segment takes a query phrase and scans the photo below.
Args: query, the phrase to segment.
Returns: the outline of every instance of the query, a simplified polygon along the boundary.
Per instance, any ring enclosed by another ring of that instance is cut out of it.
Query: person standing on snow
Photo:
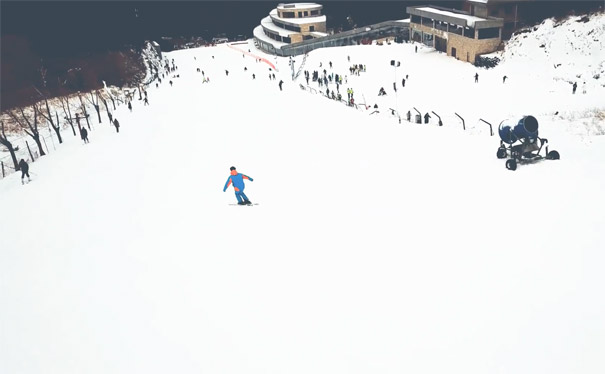
[[[238,201],[238,205],[245,205],[252,204],[244,193],[245,185],[243,180],[246,179],[250,180],[252,183],[253,179],[246,175],[237,172],[235,167],[233,165],[230,169],[230,175],[224,187],[223,192],[226,191],[230,184],[234,184],[233,185],[235,191],[235,195]]]
[[[85,144],[88,143],[89,143],[88,136],[88,132],[85,127],[81,127],[80,131],[81,137]]]
[[[280,80],[279,84],[279,88],[281,92],[282,90],[282,86],[284,82],[282,81],[284,80]]]
[[[477,72],[474,77],[475,77],[475,83],[478,83],[478,80],[479,76]]]
[[[23,185],[24,183],[24,177],[27,176],[28,178],[28,182],[31,181],[28,171],[29,171],[29,166],[27,162],[23,159],[21,159],[18,164],[22,173],[21,180]]]
[[[113,125],[115,126],[117,133],[119,133],[119,129],[120,125],[117,119],[118,118],[114,118]]]

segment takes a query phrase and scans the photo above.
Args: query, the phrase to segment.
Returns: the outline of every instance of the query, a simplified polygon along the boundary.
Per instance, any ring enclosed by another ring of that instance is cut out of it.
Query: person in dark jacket
[[[21,180],[23,185],[24,183],[24,177],[27,176],[28,178],[28,182],[31,181],[30,176],[28,172],[29,170],[29,166],[27,162],[23,159],[22,158],[19,162],[19,167],[22,173]]]
[[[128,103],[128,108],[130,111],[131,113],[132,111],[132,106],[130,100]]]
[[[577,82],[574,82],[573,86],[572,87],[573,91],[572,89],[572,94],[576,94],[575,93],[577,89]]]
[[[118,118],[114,118],[113,125],[115,126],[117,133],[119,133],[119,129],[120,125],[117,119]]]
[[[249,179],[252,183],[253,179],[246,175],[237,172],[236,168],[233,165],[230,169],[230,175],[224,187],[223,191],[225,192],[232,183],[236,194],[235,195],[238,201],[238,205],[245,205],[252,204],[244,193],[245,186],[244,179]]]
[[[85,144],[88,143],[89,143],[88,137],[88,133],[85,127],[82,127],[80,133],[81,133],[81,137]]]
[[[425,122],[424,122],[425,124],[429,123],[429,119],[432,117],[427,113],[429,112],[427,112],[424,117]]]
[[[282,86],[284,82],[282,81],[284,80],[280,80],[279,85],[280,91],[282,91]]]

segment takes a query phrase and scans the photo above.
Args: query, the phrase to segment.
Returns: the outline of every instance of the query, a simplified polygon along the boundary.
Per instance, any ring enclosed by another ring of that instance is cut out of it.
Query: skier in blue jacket
[[[231,173],[224,187],[224,193],[231,183],[234,188],[236,197],[239,205],[243,205],[252,204],[244,193],[245,185],[243,180],[246,179],[250,180],[252,183],[253,179],[252,178],[243,174],[237,172],[235,166],[230,167]]]

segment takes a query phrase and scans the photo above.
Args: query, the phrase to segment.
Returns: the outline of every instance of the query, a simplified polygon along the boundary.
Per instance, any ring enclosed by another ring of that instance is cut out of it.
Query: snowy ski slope
[[[166,53],[165,57],[175,60],[180,77],[149,88],[149,107],[136,100],[132,114],[122,105],[115,114],[122,124],[119,135],[107,123],[97,124],[86,146],[65,131],[66,143],[60,150],[30,165],[34,181],[21,187],[18,173],[0,181],[0,372],[5,373],[411,373],[601,373],[605,371],[604,227],[605,223],[605,141],[594,113],[605,110],[603,86],[593,81],[587,94],[571,95],[571,86],[542,65],[516,65],[513,59],[487,72],[421,47],[415,54],[413,44],[330,48],[309,53],[307,70],[324,70],[332,60],[334,72],[349,75],[340,93],[353,86],[357,103],[378,104],[380,113],[357,110],[299,88],[305,77],[291,82],[288,60],[264,55],[251,44],[240,47],[277,65],[276,81],[270,81],[268,66],[225,45]],[[495,156],[499,141],[478,118],[497,124],[506,117],[533,114],[540,122],[540,131],[561,154],[561,160],[520,167],[512,173]],[[255,180],[246,184],[246,194],[258,206],[236,207],[232,189],[221,192],[232,165]],[[404,113],[412,107],[441,114],[445,125],[400,123],[387,113],[390,106]],[[367,72],[352,78],[346,69],[353,63],[367,64]],[[467,132],[452,112],[465,116]],[[382,85],[389,92],[385,98],[375,96]],[[397,71],[389,65],[391,58],[402,62]],[[397,103],[391,85],[397,75]],[[402,90],[400,80],[406,73],[410,77]],[[211,81],[203,84],[199,67]]]

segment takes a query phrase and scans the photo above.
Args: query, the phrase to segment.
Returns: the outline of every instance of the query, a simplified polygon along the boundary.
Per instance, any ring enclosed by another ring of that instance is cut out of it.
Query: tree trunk
[[[0,144],[4,145],[9,151],[14,164],[14,168],[16,171],[20,170],[19,164],[18,164],[16,156],[15,151],[12,144],[8,139],[5,133],[4,123],[2,121],[0,124]]]
[[[98,104],[94,104],[94,107],[98,115],[98,122],[101,123],[102,123],[100,112],[100,106]]]
[[[58,113],[56,112],[55,111],[57,123],[56,128],[54,125],[53,128],[55,130],[59,143],[62,144],[62,138],[60,133],[60,129]]]
[[[71,126],[72,130],[74,136],[77,136],[75,130],[71,116],[71,111],[69,105],[69,98],[67,97],[65,97],[65,101],[64,105],[62,100],[61,100],[63,107],[64,115],[65,113],[65,118]]]
[[[39,134],[40,133],[35,133],[32,137],[35,141],[39,149],[40,155],[41,156],[47,155],[46,154],[43,149]]]
[[[6,141],[2,141],[1,144],[5,146],[8,150],[10,154],[14,165],[14,169],[17,171],[21,170],[20,169],[17,159],[15,151],[12,145],[12,143],[7,140]]]
[[[112,121],[112,119],[109,108],[108,109],[107,101],[104,99],[102,99],[102,101],[104,105],[105,106],[109,121],[110,121],[110,125]]]
[[[91,130],[90,122],[88,117],[89,117],[88,113],[87,112],[86,107],[84,103],[81,95],[78,95],[81,105],[81,109],[84,116],[86,120],[88,129]]]

